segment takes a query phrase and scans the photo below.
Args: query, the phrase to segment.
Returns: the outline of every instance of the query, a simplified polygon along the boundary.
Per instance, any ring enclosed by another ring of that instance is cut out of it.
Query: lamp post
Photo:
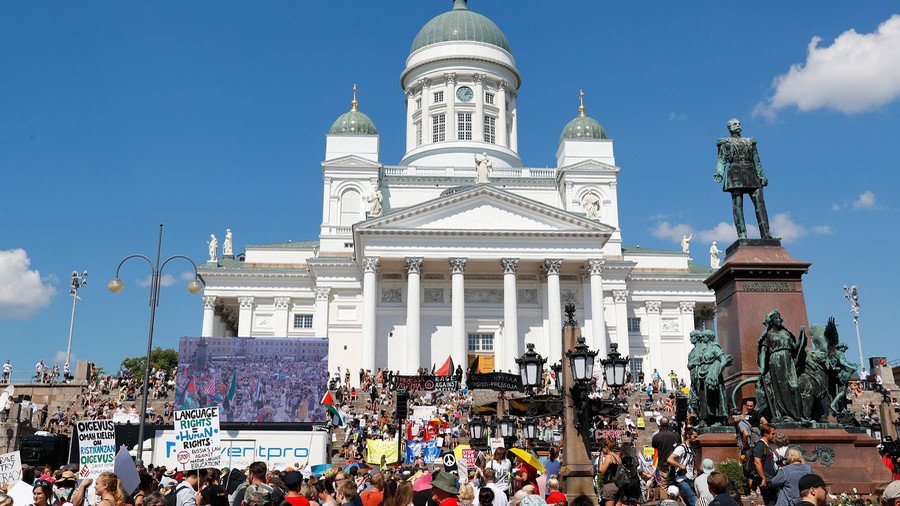
[[[843,285],[844,297],[850,302],[851,306],[850,312],[853,319],[857,337],[860,362],[860,367],[864,367],[864,361],[858,320],[859,316],[859,307],[860,309],[858,289],[856,285],[849,286]]]
[[[604,375],[608,386],[616,392],[626,384],[626,378],[627,368],[629,361],[628,357],[622,358],[617,349],[619,344],[615,343],[611,343],[610,350],[606,359],[601,360],[604,370]]]
[[[534,343],[527,343],[527,350],[523,355],[515,360],[519,367],[520,376],[522,385],[527,389],[534,389],[540,384],[541,376],[546,359],[534,351]]]
[[[526,439],[532,441],[537,438],[538,428],[538,424],[533,418],[529,418],[524,421],[523,426],[525,434]]]
[[[76,304],[79,299],[78,290],[83,286],[87,284],[87,271],[83,271],[80,275],[77,271],[72,271],[70,294],[73,300],[68,339],[66,358],[63,371],[63,377],[64,381],[68,381],[68,376],[70,372],[70,366],[72,345],[72,341],[74,330],[74,325],[76,313]]]
[[[155,262],[145,255],[139,254],[131,254],[122,259],[116,269],[115,276],[108,284],[108,289],[113,293],[120,293],[124,286],[119,276],[119,272],[123,264],[130,259],[137,258],[145,260],[151,268],[151,277],[149,302],[150,310],[150,318],[145,367],[143,378],[140,420],[138,434],[138,446],[136,464],[142,465],[145,422],[149,388],[149,377],[156,308],[159,302],[161,272],[170,261],[176,259],[183,259],[189,262],[193,268],[195,277],[188,285],[188,291],[194,295],[202,291],[203,283],[197,271],[197,265],[188,257],[184,255],[173,255],[167,258],[160,265],[160,259],[163,225],[159,224],[157,249]]]
[[[470,421],[470,426],[472,434],[473,439],[480,440],[484,437],[484,433],[485,425],[483,420],[479,417],[475,417]]]

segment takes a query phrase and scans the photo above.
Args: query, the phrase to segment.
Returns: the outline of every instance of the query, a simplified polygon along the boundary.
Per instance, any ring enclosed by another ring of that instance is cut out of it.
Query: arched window
[[[360,193],[354,189],[348,189],[341,194],[340,203],[340,224],[343,226],[350,226],[364,219],[364,210],[362,199]]]

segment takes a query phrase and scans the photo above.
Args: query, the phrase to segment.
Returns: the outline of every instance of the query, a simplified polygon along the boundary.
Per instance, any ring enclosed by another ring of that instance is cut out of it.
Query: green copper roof
[[[573,139],[608,139],[607,135],[604,129],[597,120],[585,115],[586,116],[578,116],[572,120],[564,127],[560,140]]]
[[[472,41],[490,44],[511,52],[509,44],[505,36],[496,24],[483,15],[468,10],[466,0],[454,0],[453,9],[430,20],[419,32],[414,40],[410,51],[411,53],[426,46],[447,41]]]
[[[378,133],[374,123],[367,115],[359,111],[352,110],[343,114],[336,119],[329,130],[329,134],[358,135],[377,135]]]

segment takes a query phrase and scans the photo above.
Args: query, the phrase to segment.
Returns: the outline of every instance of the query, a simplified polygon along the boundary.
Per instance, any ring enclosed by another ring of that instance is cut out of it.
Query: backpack
[[[631,497],[640,496],[640,480],[638,476],[636,468],[631,463],[623,461],[619,466],[613,478],[613,482],[619,490],[623,497]]]
[[[189,487],[191,486],[182,482],[175,486],[165,497],[166,506],[177,506],[177,495],[178,491],[184,487]]]

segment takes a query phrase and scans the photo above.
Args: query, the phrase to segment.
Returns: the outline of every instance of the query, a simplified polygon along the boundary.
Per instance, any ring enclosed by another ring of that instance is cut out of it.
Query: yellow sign
[[[637,428],[640,429],[645,429],[646,425],[645,423],[645,419],[642,417],[638,417],[637,420]]]
[[[398,445],[396,440],[367,440],[367,456],[366,463],[378,466],[382,461],[384,455],[386,464],[394,463],[398,461]]]

